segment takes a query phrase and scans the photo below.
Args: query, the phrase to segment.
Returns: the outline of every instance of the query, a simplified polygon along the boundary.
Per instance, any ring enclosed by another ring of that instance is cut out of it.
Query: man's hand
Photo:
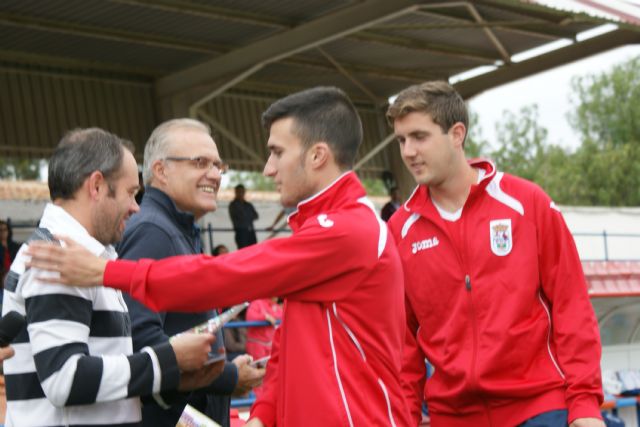
[[[251,418],[245,425],[245,427],[264,427],[264,425],[259,418]]]
[[[242,355],[236,357],[232,362],[235,364],[238,370],[238,381],[233,393],[234,396],[241,396],[246,394],[252,389],[261,384],[266,371],[264,368],[258,368],[250,366],[251,358],[249,355]]]
[[[224,371],[225,361],[224,359],[205,366],[202,368],[195,371],[181,373],[178,390],[183,391],[189,391],[199,389],[207,386],[219,376]]]
[[[39,277],[38,279],[44,282],[87,287],[102,285],[104,272],[107,260],[94,255],[70,238],[59,236],[54,236],[58,239],[65,242],[66,246],[62,247],[58,245],[41,241],[30,242],[26,255],[30,256],[31,260],[27,262],[26,266],[60,273],[60,277]]]
[[[215,336],[208,333],[199,334],[185,333],[178,336],[171,338],[170,343],[173,348],[180,370],[188,372],[197,370],[203,367],[205,362],[208,360],[211,348],[211,344],[215,341]]]
[[[580,418],[576,419],[571,423],[569,427],[605,427],[605,423],[601,420],[597,418]]]
[[[13,348],[9,346],[5,347],[1,347],[0,350],[0,362],[1,362],[10,358],[14,356],[15,353]]]

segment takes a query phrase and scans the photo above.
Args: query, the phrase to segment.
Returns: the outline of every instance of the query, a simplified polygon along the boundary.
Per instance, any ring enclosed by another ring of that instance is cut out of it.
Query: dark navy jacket
[[[136,260],[142,258],[159,259],[177,255],[200,253],[200,236],[192,214],[179,211],[172,200],[164,192],[152,187],[146,187],[140,211],[131,217],[127,224],[123,238],[117,248],[119,258]],[[227,362],[223,373],[207,388],[184,394],[173,393],[160,396],[172,407],[164,410],[155,400],[151,399],[145,401],[142,410],[143,426],[175,426],[179,417],[187,403],[199,410],[223,426],[229,426],[229,410],[230,396],[237,383],[237,369],[233,363]],[[205,321],[214,315],[213,311],[198,313],[178,313],[174,312],[158,313],[152,311],[125,294],[125,298],[132,322],[132,329],[134,351],[138,351],[143,347],[168,341],[169,337]],[[217,335],[217,342],[222,343],[223,337],[221,331]],[[176,287],[185,286],[181,283],[175,283]]]

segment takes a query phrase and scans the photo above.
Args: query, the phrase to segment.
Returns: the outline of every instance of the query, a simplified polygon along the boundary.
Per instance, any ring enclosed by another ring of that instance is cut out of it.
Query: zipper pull
[[[465,277],[465,286],[467,290],[467,291],[471,291],[471,283],[470,276],[467,274]]]

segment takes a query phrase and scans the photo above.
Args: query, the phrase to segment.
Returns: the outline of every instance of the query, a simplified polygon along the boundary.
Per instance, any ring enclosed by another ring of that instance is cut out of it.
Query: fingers
[[[247,354],[243,354],[238,356],[233,359],[232,363],[233,363],[239,368],[246,365],[250,364],[252,360],[251,356]]]
[[[200,369],[209,358],[209,353],[211,350],[211,344],[216,338],[211,334],[199,334],[187,333],[173,338],[170,342],[174,350],[178,364],[181,370],[186,371],[191,371]]]
[[[15,353],[13,348],[11,347],[2,347],[4,348],[0,348],[0,361],[3,361],[8,359],[14,356]]]
[[[78,247],[82,246],[77,243],[77,242],[70,238],[66,236],[60,235],[54,235],[54,239],[55,237],[56,239],[64,242],[66,246],[71,247],[69,248]]]
[[[216,336],[212,334],[208,333],[204,334],[203,333],[203,338],[205,338],[205,342],[209,345],[213,344],[216,340]]]
[[[61,255],[61,248],[50,243],[38,242],[30,242],[25,254],[32,258],[26,262],[26,266],[32,268],[37,268],[45,270],[54,270],[57,265],[57,261]]]

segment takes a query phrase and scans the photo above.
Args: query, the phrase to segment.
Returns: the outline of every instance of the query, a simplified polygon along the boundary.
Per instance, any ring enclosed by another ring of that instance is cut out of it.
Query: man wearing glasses
[[[140,206],[140,212],[129,220],[118,250],[122,258],[136,260],[142,258],[161,259],[176,255],[199,254],[201,250],[200,232],[195,222],[208,212],[214,211],[217,207],[217,195],[222,175],[226,170],[207,126],[199,121],[188,119],[175,119],[160,124],[152,133],[145,147],[143,171],[145,194]],[[143,426],[175,426],[187,402],[223,426],[229,426],[229,397],[232,393],[243,394],[261,382],[265,370],[250,367],[248,356],[244,355],[226,363],[223,373],[212,383],[201,383],[198,390],[179,396],[157,395],[143,406]],[[126,300],[132,320],[134,349],[169,341],[169,337],[204,322],[215,314],[213,310],[198,313],[154,312],[127,296]],[[223,338],[220,331],[217,335],[217,342],[223,346]],[[175,287],[182,288],[186,284],[176,280]]]

